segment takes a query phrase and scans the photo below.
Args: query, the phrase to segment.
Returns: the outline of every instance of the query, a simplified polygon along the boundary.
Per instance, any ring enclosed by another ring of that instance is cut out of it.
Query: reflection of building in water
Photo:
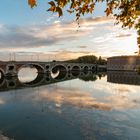
[[[123,71],[108,71],[107,74],[107,81],[110,82],[114,83],[127,84],[136,85],[140,85],[140,74],[139,76],[137,72],[127,71],[121,72]]]
[[[108,58],[107,67],[108,70],[124,70],[133,71],[139,68],[140,66],[140,56],[114,56],[116,57],[112,57]]]

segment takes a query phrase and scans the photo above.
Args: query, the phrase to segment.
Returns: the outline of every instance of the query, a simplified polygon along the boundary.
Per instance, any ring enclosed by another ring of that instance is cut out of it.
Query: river
[[[140,140],[140,89],[138,76],[131,79],[129,79],[135,75],[126,74],[129,76],[128,78],[121,76],[115,81],[115,76],[112,81],[111,76],[104,73],[85,73],[77,76],[73,75],[73,77],[63,78],[59,80],[48,82],[48,81],[40,83],[30,82],[30,79],[36,79],[37,75],[36,70],[32,69],[30,70],[25,68],[25,69],[20,71],[18,80],[19,79],[23,84],[17,86],[16,82],[7,86],[9,82],[13,82],[17,80],[11,79],[7,79],[1,82],[0,91],[0,140]]]

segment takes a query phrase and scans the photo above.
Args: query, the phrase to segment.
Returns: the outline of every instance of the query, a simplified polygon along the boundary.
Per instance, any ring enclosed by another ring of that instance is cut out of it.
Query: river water
[[[126,77],[120,76],[118,80],[116,76],[116,82],[113,77],[104,73],[86,73],[79,75],[66,78],[58,79],[50,82],[48,76],[44,77],[49,81],[45,82],[31,83],[29,79],[36,79],[37,75],[35,70],[25,69],[19,73],[19,80],[24,84],[16,84],[17,80],[13,79],[7,79],[1,82],[0,91],[0,140],[140,140],[140,89],[139,82],[140,76],[135,77],[135,74],[133,75],[129,73],[126,74]],[[13,85],[8,83],[13,82]],[[24,83],[28,83],[27,85]]]

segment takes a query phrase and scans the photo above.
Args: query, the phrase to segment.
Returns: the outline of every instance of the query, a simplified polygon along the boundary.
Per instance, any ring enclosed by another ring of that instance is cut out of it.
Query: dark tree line
[[[107,60],[102,58],[100,55],[99,59],[97,56],[93,55],[85,55],[87,56],[82,56],[77,58],[77,59],[68,60],[65,62],[78,63],[87,63],[94,64],[92,63],[97,64],[103,65],[107,64]]]

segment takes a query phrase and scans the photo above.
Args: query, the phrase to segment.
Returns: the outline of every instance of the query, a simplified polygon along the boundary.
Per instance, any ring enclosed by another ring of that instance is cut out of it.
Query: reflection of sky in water
[[[104,77],[100,80],[97,80],[93,82],[85,82],[77,79],[44,86],[19,90],[13,90],[5,92],[0,92],[0,130],[7,136],[16,140],[18,139],[22,140],[29,139],[40,140],[38,139],[45,140],[47,139],[52,140],[59,140],[57,139],[66,140],[109,140],[125,140],[132,139],[139,140],[140,138],[139,134],[140,130],[140,97],[139,90],[140,92],[140,87],[138,86],[116,84],[106,83],[106,77]]]

